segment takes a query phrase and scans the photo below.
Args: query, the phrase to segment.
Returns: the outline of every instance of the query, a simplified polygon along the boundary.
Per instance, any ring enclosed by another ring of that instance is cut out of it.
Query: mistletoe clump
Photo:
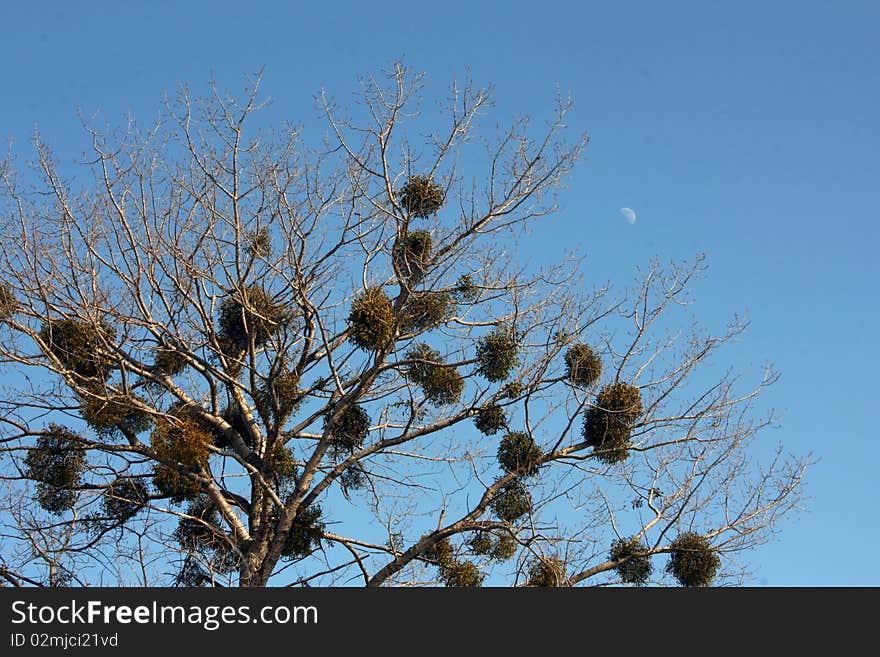
[[[209,563],[211,570],[221,573],[230,573],[239,566],[239,558],[233,546],[233,538],[222,528],[220,514],[213,501],[206,495],[202,494],[197,497],[188,508],[185,516],[181,518],[174,536],[183,548],[191,554],[198,553]]]
[[[60,514],[72,507],[75,501],[75,488],[79,483],[86,466],[85,452],[81,448],[80,436],[61,425],[50,424],[45,432],[37,440],[36,446],[29,449],[24,461],[24,476],[37,482],[37,501],[40,506],[51,513]]]
[[[202,412],[204,409],[195,404],[186,404],[179,402],[171,404],[165,414],[171,418],[179,419],[183,418],[199,427],[201,431],[210,436],[215,447],[226,450],[232,446],[232,442],[225,432],[219,427],[211,423]],[[227,406],[220,412],[220,417],[245,439],[250,435],[245,426],[245,419],[235,403]]]
[[[158,374],[170,376],[177,376],[185,370],[188,362],[185,356],[179,351],[169,346],[160,346],[156,351],[153,363],[153,370]]]
[[[517,540],[510,534],[504,534],[496,541],[489,556],[497,562],[502,562],[511,559],[516,553],[519,547]]]
[[[446,587],[468,588],[481,587],[486,575],[478,568],[476,564],[468,560],[455,560],[441,567],[440,572],[440,576]]]
[[[234,292],[220,303],[218,335],[222,350],[227,356],[235,356],[248,349],[251,339],[256,348],[263,347],[288,316],[283,306],[275,302],[269,293],[259,285],[250,285]]]
[[[378,350],[388,346],[394,337],[395,327],[394,307],[390,299],[379,287],[369,287],[353,301],[348,319],[349,327],[349,340],[358,347],[365,350]]]
[[[523,432],[508,432],[502,440],[497,451],[497,458],[501,468],[510,473],[518,473],[525,476],[536,474],[540,460],[543,456],[543,452],[537,445],[530,434]]]
[[[720,566],[720,559],[717,552],[711,545],[707,539],[695,532],[689,531],[680,534],[670,545],[671,551],[670,558],[666,569],[683,587],[705,587],[710,586]]]
[[[190,588],[206,587],[211,584],[212,578],[201,565],[198,558],[194,554],[189,554],[185,558],[181,568],[175,578],[175,586]]]
[[[128,477],[115,479],[104,492],[102,504],[105,515],[120,522],[124,522],[135,515],[146,506],[149,500],[149,492],[146,484],[140,479]]]
[[[518,546],[517,542],[510,534],[506,533],[500,536],[496,536],[493,532],[485,530],[477,530],[471,537],[468,542],[468,546],[473,555],[486,556],[496,562],[500,563],[509,559],[515,554]]]
[[[432,246],[432,239],[429,231],[411,231],[401,237],[395,244],[392,250],[392,256],[394,264],[402,277],[414,282],[421,280],[424,276],[431,256]]]
[[[353,463],[348,466],[340,476],[338,480],[343,494],[347,498],[351,491],[364,488],[368,483],[368,476],[367,472],[360,463]]]
[[[615,568],[622,581],[628,583],[641,585],[647,581],[652,573],[653,567],[650,556],[646,554],[648,549],[641,541],[634,537],[626,539],[618,539],[613,542],[608,557],[609,561],[619,562]]]
[[[245,239],[245,248],[248,256],[254,259],[261,258],[267,258],[271,255],[272,249],[271,235],[268,227],[261,227],[246,234]]]
[[[85,422],[99,435],[105,439],[109,439],[128,434],[135,435],[149,430],[152,425],[153,419],[151,414],[139,405],[140,400],[132,396],[121,394],[112,394],[107,397],[89,394],[85,398],[80,408],[80,414]]]
[[[428,401],[435,406],[457,403],[460,399],[464,386],[464,379],[454,367],[448,366],[444,363],[441,355],[435,350],[424,344],[417,344],[406,353],[406,360],[411,361],[404,373],[406,378],[420,386]]]
[[[325,418],[325,431],[329,438],[329,443],[332,448],[342,453],[352,453],[361,447],[366,439],[370,428],[371,420],[368,413],[359,404],[350,404],[340,412],[332,413]]]
[[[297,482],[298,472],[296,459],[292,450],[279,442],[277,443],[272,451],[272,469],[274,473],[277,487],[280,494],[285,495],[292,493]]]
[[[554,558],[535,558],[528,567],[528,575],[527,586],[534,587],[559,587],[563,585],[566,578],[564,564],[560,559]]]
[[[467,274],[460,277],[452,291],[455,301],[462,304],[470,304],[475,302],[479,298],[480,290],[478,286],[474,283],[471,275]]]
[[[5,283],[0,283],[0,320],[12,317],[18,309],[18,303],[14,295]]]
[[[593,446],[595,455],[604,463],[613,464],[625,460],[629,453],[629,441],[633,424],[643,412],[639,387],[624,383],[614,383],[606,386],[597,395],[594,406],[586,412],[583,428],[583,435],[587,443]]]
[[[454,551],[449,539],[445,537],[434,542],[432,546],[425,551],[425,557],[430,560],[434,561],[437,565],[442,567],[445,564],[451,563],[454,559]]]
[[[530,512],[532,508],[532,497],[524,483],[519,479],[513,479],[500,487],[490,502],[491,509],[501,520],[512,523],[524,515]]]
[[[483,406],[478,412],[474,419],[474,424],[478,431],[486,435],[493,435],[507,426],[507,419],[504,411],[502,407],[497,405]]]
[[[441,354],[426,344],[422,343],[417,343],[406,352],[405,359],[410,362],[405,371],[406,378],[417,383],[429,378],[434,369],[443,365],[443,360]]]
[[[151,435],[151,445],[158,460],[162,462],[154,467],[154,483],[157,489],[176,503],[195,498],[201,490],[201,484],[183,472],[179,468],[190,471],[199,472],[206,469],[214,437],[197,419],[186,413],[182,413],[175,417],[168,417],[159,419]]]
[[[477,373],[491,382],[499,382],[509,378],[512,370],[519,365],[519,344],[514,331],[499,327],[487,335],[480,338],[477,345],[476,356],[478,362]]]
[[[489,554],[494,543],[491,532],[485,531],[476,531],[470,538],[467,543],[468,546],[473,554],[478,555],[487,555]]]
[[[445,192],[442,186],[436,183],[429,177],[418,175],[412,175],[398,193],[402,206],[414,217],[427,218],[435,214],[445,202]]]
[[[108,379],[113,368],[113,361],[105,354],[104,345],[114,339],[114,332],[110,326],[103,323],[99,326],[71,317],[65,317],[44,323],[39,334],[48,352],[58,360],[65,369],[70,370],[83,378],[104,381]]]
[[[221,519],[216,506],[209,496],[200,493],[188,507],[185,514],[180,520],[178,526],[173,535],[180,545],[188,551],[205,550],[212,550],[219,544],[226,544],[225,534],[220,527]]]
[[[308,507],[298,509],[282,550],[282,555],[289,558],[304,558],[320,547],[326,525],[321,521],[322,513],[322,507],[316,503]]]
[[[455,368],[445,366],[433,368],[429,376],[419,382],[430,404],[437,406],[448,404],[454,404],[459,401],[464,387],[464,380]]]
[[[237,402],[233,400],[222,409],[220,416],[243,441],[247,446],[253,449],[253,437],[249,427],[249,420]],[[188,411],[204,429],[213,437],[215,446],[225,449],[234,447],[234,440],[220,428],[215,426],[202,417],[194,407]]]
[[[602,371],[602,360],[596,355],[591,347],[585,344],[576,344],[567,351],[564,358],[566,364],[568,380],[574,385],[585,387],[591,387],[599,378]]]
[[[515,400],[526,392],[526,388],[520,381],[513,381],[506,384],[499,390],[499,395],[510,400]]]
[[[641,414],[643,410],[640,391],[638,387],[625,383],[615,383],[604,387],[597,397],[595,405],[607,414],[619,418],[624,424],[632,424]]]
[[[444,322],[449,315],[452,304],[452,299],[449,293],[442,291],[438,292],[421,292],[412,294],[404,307],[400,321],[400,329],[405,333],[417,333],[434,328]]]
[[[434,561],[438,566],[440,578],[447,587],[478,587],[482,585],[485,575],[472,561],[456,559],[453,548],[448,538],[444,537],[435,542],[425,553],[426,558]]]
[[[256,407],[261,416],[265,419],[274,418],[276,425],[281,425],[296,410],[303,400],[303,392],[299,386],[299,378],[294,371],[284,369],[260,382],[254,397]]]

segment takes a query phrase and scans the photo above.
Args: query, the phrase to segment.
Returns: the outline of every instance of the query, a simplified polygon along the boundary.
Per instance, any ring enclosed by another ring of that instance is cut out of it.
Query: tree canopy
[[[77,176],[64,176],[48,146],[36,137],[33,167],[21,167],[11,155],[2,162],[0,312],[2,473],[8,482],[1,508],[0,578],[23,584],[264,585],[293,584],[570,586],[589,583],[705,585],[739,581],[744,571],[735,554],[764,540],[798,502],[805,461],[756,447],[772,418],[755,405],[761,391],[776,379],[769,369],[749,387],[738,372],[717,370],[717,361],[746,325],[737,319],[719,334],[708,334],[679,313],[704,262],[650,266],[630,291],[583,283],[605,277],[566,255],[538,268],[516,248],[523,231],[554,219],[558,192],[589,141],[567,129],[571,100],[558,97],[552,120],[538,128],[523,117],[496,134],[483,134],[481,120],[492,109],[491,89],[456,83],[436,114],[421,114],[422,79],[398,64],[388,73],[362,80],[359,112],[340,108],[324,91],[317,97],[328,131],[316,145],[296,126],[267,130],[256,118],[262,105],[259,76],[237,97],[218,90],[196,99],[183,86],[154,124],[114,129],[84,123],[92,151]]]

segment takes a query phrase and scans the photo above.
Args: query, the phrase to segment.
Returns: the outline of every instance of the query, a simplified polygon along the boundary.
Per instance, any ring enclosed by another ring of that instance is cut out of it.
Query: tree
[[[771,370],[746,391],[732,371],[713,375],[707,360],[746,328],[739,320],[714,337],[673,323],[702,264],[651,266],[632,292],[617,298],[608,286],[582,287],[580,261],[567,258],[539,271],[514,255],[521,230],[554,214],[558,189],[587,144],[587,136],[566,137],[570,101],[560,97],[553,120],[541,131],[522,118],[493,138],[479,139],[478,120],[491,107],[491,93],[470,83],[454,87],[439,119],[414,130],[422,80],[398,65],[383,77],[363,82],[363,116],[347,119],[324,92],[317,99],[329,129],[321,146],[308,146],[299,129],[257,130],[259,75],[240,100],[219,92],[194,100],[184,87],[151,128],[105,129],[83,122],[91,143],[87,183],[65,177],[38,135],[33,170],[21,172],[10,155],[2,164],[2,423],[3,469],[8,482],[1,575],[12,583],[118,583],[201,585],[330,584],[573,585],[585,582],[676,582],[691,585],[736,581],[743,571],[734,554],[763,540],[797,503],[805,462],[781,453],[758,468],[753,445],[771,419],[754,409],[758,393],[776,378]]]

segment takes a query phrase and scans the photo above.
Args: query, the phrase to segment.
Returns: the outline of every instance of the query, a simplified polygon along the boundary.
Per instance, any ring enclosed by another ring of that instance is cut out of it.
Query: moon
[[[630,224],[634,224],[636,220],[636,214],[634,210],[627,207],[622,207],[619,211],[623,218]]]

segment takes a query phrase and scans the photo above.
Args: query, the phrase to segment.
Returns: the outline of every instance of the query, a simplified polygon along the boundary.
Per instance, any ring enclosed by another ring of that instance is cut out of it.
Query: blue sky
[[[577,245],[588,257],[586,275],[626,282],[655,255],[667,261],[707,253],[710,274],[697,287],[699,319],[716,327],[736,312],[746,312],[753,324],[730,357],[746,372],[772,360],[783,376],[767,397],[784,421],[769,437],[820,460],[808,475],[809,510],[783,524],[780,537],[752,554],[759,582],[771,585],[879,585],[873,550],[880,537],[876,505],[875,372],[880,361],[874,333],[880,317],[876,300],[880,132],[876,128],[880,97],[880,5],[874,2],[656,2],[652,1],[427,3],[162,2],[4,3],[0,11],[0,90],[0,135],[25,145],[35,124],[62,160],[75,158],[85,147],[76,108],[115,120],[128,111],[143,119],[157,114],[162,92],[185,80],[201,86],[212,74],[225,86],[237,89],[246,73],[266,66],[265,88],[274,98],[267,120],[315,121],[311,97],[324,84],[345,102],[358,74],[374,72],[400,58],[427,75],[429,88],[439,90],[468,67],[476,82],[495,84],[499,119],[522,113],[547,117],[557,85],[574,97],[573,129],[590,132],[591,142],[564,195],[556,229],[541,234],[534,251],[548,257]],[[638,220],[630,226],[617,211],[633,207]]]

